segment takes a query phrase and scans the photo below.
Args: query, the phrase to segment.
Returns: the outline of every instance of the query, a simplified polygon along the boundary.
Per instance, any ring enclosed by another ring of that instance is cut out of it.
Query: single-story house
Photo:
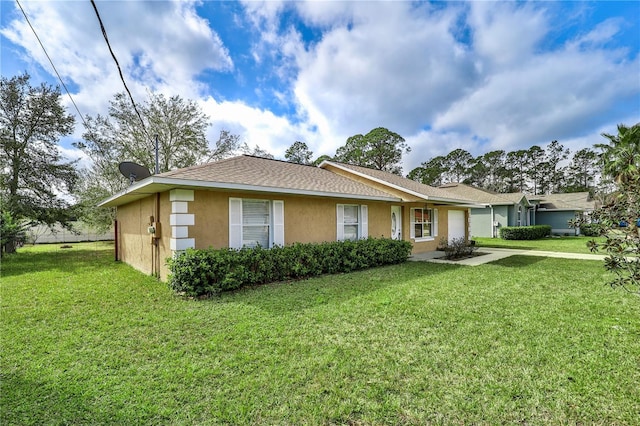
[[[529,199],[536,204],[535,219],[535,224],[542,225],[551,225],[553,234],[579,234],[579,228],[574,229],[569,227],[569,221],[578,217],[582,217],[595,209],[595,202],[590,196],[589,192],[578,192],[574,193],[566,193],[529,196]]]
[[[470,209],[470,221],[471,237],[497,237],[499,228],[506,226],[527,226],[535,223],[535,210],[525,194],[520,192],[508,193],[496,193],[461,183],[449,183],[439,187],[458,196],[472,201],[480,206]]]
[[[469,208],[477,205],[444,189],[432,187],[385,172],[330,161],[326,161],[317,167],[249,156],[240,156],[220,161],[171,171],[149,177],[133,184],[123,191],[103,201],[100,206],[116,207],[115,242],[116,257],[141,271],[166,279],[168,272],[165,260],[177,252],[190,248],[196,249],[253,246],[271,247],[299,242],[320,242],[371,237],[386,237],[406,240],[412,243],[414,253],[436,250],[440,238],[469,238]]]

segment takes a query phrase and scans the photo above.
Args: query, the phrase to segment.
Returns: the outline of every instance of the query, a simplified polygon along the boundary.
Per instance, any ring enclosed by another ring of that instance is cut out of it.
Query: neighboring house
[[[439,187],[462,198],[468,199],[480,205],[471,209],[470,229],[472,237],[497,237],[499,228],[506,226],[527,226],[535,223],[533,207],[525,194],[520,192],[512,193],[497,193],[460,183],[449,183]]]
[[[575,193],[570,193],[539,195],[528,197],[531,201],[536,203],[535,224],[542,225],[551,225],[553,234],[570,234],[575,235],[579,234],[579,228],[570,228],[568,222],[577,217],[582,217],[595,209],[595,201],[591,199],[589,192],[577,192]]]
[[[117,207],[115,251],[117,258],[146,273],[156,274],[164,280],[168,272],[165,260],[176,252],[190,248],[212,248],[287,245],[299,242],[320,242],[371,237],[387,237],[411,241],[414,253],[435,250],[440,238],[469,237],[469,207],[476,205],[443,189],[435,188],[385,172],[328,161],[316,167],[249,156],[240,156],[220,161],[158,174],[135,183],[125,190],[103,201],[100,206]]]

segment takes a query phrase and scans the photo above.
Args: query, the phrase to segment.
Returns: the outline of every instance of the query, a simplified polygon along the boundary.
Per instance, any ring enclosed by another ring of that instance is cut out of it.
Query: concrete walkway
[[[440,251],[428,252],[416,254],[409,257],[409,261],[426,261],[436,263],[445,263],[470,266],[475,266],[502,259],[515,255],[563,258],[568,259],[593,260],[602,260],[607,256],[596,254],[586,254],[559,252],[541,251],[514,249],[494,248],[480,247],[476,253],[485,253],[481,255],[466,259],[454,261],[444,259],[444,252]]]

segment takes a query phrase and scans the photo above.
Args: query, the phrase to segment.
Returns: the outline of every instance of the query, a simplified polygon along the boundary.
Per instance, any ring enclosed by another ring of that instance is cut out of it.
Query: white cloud
[[[373,128],[381,126],[405,135],[416,131],[465,92],[467,86],[475,77],[474,65],[464,46],[456,41],[450,30],[458,17],[459,10],[455,8],[437,11],[431,10],[428,5],[416,6],[406,2],[398,3],[375,3],[375,7],[356,7],[350,25],[332,28],[324,33],[321,41],[298,59],[300,71],[295,84],[295,94],[302,110],[306,112],[312,123],[333,128],[335,133],[349,135],[366,132]]]

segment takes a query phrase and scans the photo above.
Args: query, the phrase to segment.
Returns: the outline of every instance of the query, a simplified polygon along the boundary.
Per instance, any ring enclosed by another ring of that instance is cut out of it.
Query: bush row
[[[189,249],[168,260],[170,273],[169,284],[173,290],[187,296],[196,297],[216,294],[246,286],[293,279],[302,279],[323,274],[343,273],[376,266],[400,263],[406,261],[411,252],[411,244],[406,241],[370,238],[356,241],[318,243],[297,243],[289,246],[272,248],[212,249],[201,250]]]
[[[600,235],[600,225],[596,223],[584,223],[579,225],[580,233],[580,234],[584,236],[591,236],[591,237]]]
[[[502,227],[499,232],[502,239],[509,240],[531,240],[543,238],[550,235],[552,229],[550,225],[535,225],[531,226]]]

